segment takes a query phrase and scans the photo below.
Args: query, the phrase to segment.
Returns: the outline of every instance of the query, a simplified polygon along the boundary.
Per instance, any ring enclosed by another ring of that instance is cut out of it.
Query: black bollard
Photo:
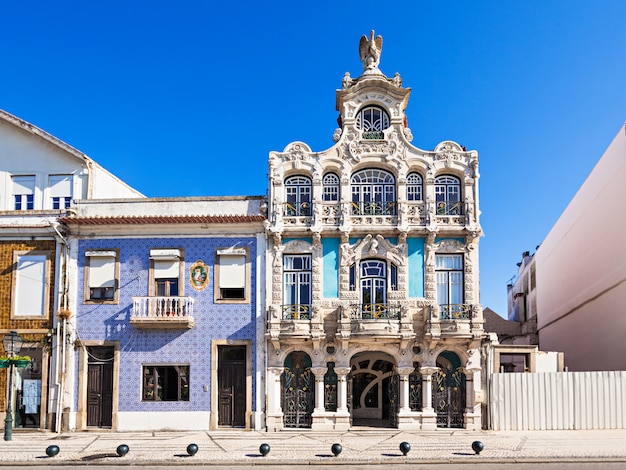
[[[342,451],[342,447],[340,444],[336,443],[331,446],[331,451],[336,458]]]
[[[129,451],[129,446],[125,444],[122,444],[117,447],[116,452],[119,457],[122,457],[126,455]]]
[[[51,445],[46,448],[46,455],[49,457],[53,457],[59,454],[60,450],[59,446],[55,445]]]
[[[400,442],[399,448],[403,455],[406,456],[410,450],[411,448],[410,444],[407,442],[402,442],[401,444]]]
[[[198,447],[196,444],[192,443],[187,446],[187,453],[191,456],[195,455],[198,451]]]
[[[471,446],[475,453],[476,454],[480,454],[480,453],[484,448],[484,446],[482,442],[478,441],[474,441]]]
[[[265,443],[264,443],[260,445],[259,450],[260,454],[264,457],[268,455],[270,451],[270,447],[269,444]]]

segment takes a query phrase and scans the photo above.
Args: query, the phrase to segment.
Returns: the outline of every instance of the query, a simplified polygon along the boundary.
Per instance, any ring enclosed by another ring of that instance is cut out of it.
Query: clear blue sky
[[[314,1],[135,1],[4,1],[0,7],[0,108],[38,126],[80,150],[147,196],[265,195],[268,153],[300,139],[317,151],[330,147],[336,123],[335,94],[346,71],[356,77],[363,71],[358,55],[359,38],[373,29],[384,38],[380,69],[389,77],[398,71],[412,92],[407,113],[415,147],[430,150],[443,140],[452,140],[479,152],[481,220],[485,235],[480,242],[481,303],[506,317],[506,283],[515,273],[523,251],[535,251],[626,118],[626,0],[423,1]]]

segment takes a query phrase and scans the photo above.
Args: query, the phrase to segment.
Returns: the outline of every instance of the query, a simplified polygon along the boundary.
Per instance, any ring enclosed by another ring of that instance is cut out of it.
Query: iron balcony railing
[[[310,320],[311,316],[311,304],[286,304],[281,306],[282,310],[282,320]]]
[[[459,201],[454,202],[450,201],[436,201],[436,215],[463,215],[463,206],[465,204]]]
[[[170,318],[174,319],[184,317],[193,318],[193,309],[194,299],[191,297],[172,297],[149,296],[145,297],[133,297],[133,317],[148,318],[161,318],[165,319]]]
[[[311,202],[284,202],[284,215],[292,217],[309,216],[313,215],[312,214],[312,206]]]
[[[443,304],[439,306],[439,316],[441,320],[447,320],[470,319],[471,315],[472,306],[468,304]]]
[[[350,306],[351,310],[351,319],[399,319],[400,317],[401,305],[393,305],[385,303],[376,303],[374,304],[354,304]]]
[[[363,215],[367,216],[376,215],[396,215],[397,211],[396,209],[397,205],[396,201],[352,201],[351,205],[352,209],[352,215]]]

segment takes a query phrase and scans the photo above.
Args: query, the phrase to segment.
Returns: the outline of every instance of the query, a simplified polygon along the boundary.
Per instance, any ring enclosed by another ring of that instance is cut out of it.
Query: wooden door
[[[218,352],[218,425],[222,426],[245,427],[246,396],[246,350],[245,346],[220,346]]]
[[[88,354],[87,402],[87,426],[94,427],[110,428],[112,424],[113,382],[113,358],[114,356],[112,347],[88,347]]]

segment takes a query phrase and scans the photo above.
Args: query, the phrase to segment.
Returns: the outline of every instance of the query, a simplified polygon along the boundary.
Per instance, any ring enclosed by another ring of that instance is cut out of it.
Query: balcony
[[[286,304],[278,306],[271,306],[269,311],[266,335],[274,345],[276,349],[281,349],[281,342],[300,342],[303,340],[311,340],[315,344],[319,344],[319,341],[325,337],[323,326],[323,320],[319,312],[315,313],[316,310],[309,304]]]
[[[338,338],[346,348],[349,342],[360,337],[367,337],[369,341],[373,338],[387,338],[400,339],[402,336],[401,330],[402,306],[398,304],[376,303],[378,304],[353,304],[343,310],[339,320],[338,331]]]
[[[392,319],[396,320],[400,319],[401,305],[392,305],[384,303],[378,303],[376,304],[354,304],[350,306],[351,314],[351,319],[356,320],[379,320]]]
[[[311,305],[307,304],[289,304],[281,306],[283,320],[310,320],[311,316]]]
[[[350,218],[352,224],[361,225],[374,225],[385,224],[383,225],[397,224],[398,220],[397,213],[397,203],[394,201],[351,201]]]
[[[447,337],[471,337],[482,332],[482,321],[475,317],[475,306],[468,304],[442,304],[437,307],[433,307],[432,314],[426,325],[426,336],[434,340]]]
[[[437,201],[435,204],[435,219],[437,224],[452,225],[462,225],[466,223],[466,215],[467,211],[464,203],[459,201]]]
[[[146,297],[133,297],[133,308],[130,321],[131,325],[141,329],[189,329],[194,327],[195,323],[193,316],[193,309],[194,299],[190,297],[165,297],[150,296]]]
[[[443,304],[439,306],[439,316],[440,320],[469,320],[471,317],[472,309],[472,305],[466,304]]]
[[[312,202],[285,202],[283,205],[283,216],[282,220],[284,225],[289,226],[310,226],[312,221]]]

